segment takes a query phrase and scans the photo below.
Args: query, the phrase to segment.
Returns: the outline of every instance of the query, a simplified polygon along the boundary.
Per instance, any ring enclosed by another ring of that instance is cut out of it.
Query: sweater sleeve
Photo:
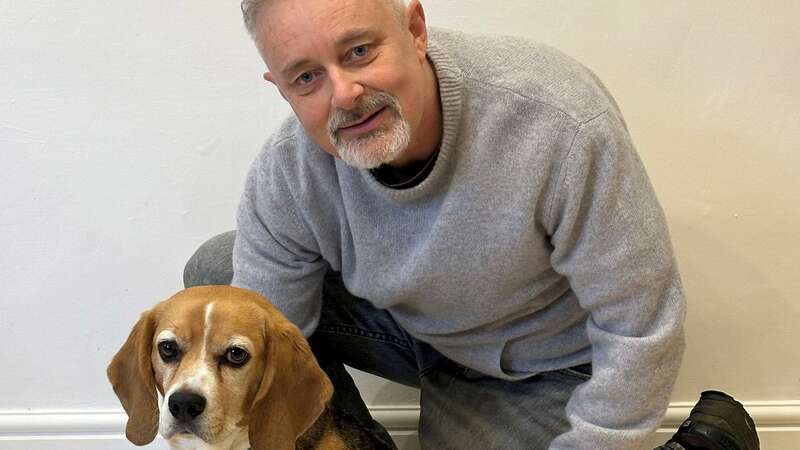
[[[240,203],[237,218],[238,228],[233,253],[233,263],[234,275],[232,285],[256,291],[268,298],[293,323],[298,326],[306,337],[310,336],[316,328],[320,317],[322,293],[322,282],[328,266],[319,253],[318,247],[297,211],[297,207],[279,162],[280,150],[267,148],[251,167]]]
[[[582,307],[589,312],[587,331],[592,347],[592,379],[575,389],[565,410],[572,429],[554,440],[550,449],[643,449],[644,442],[662,421],[679,368],[684,347],[683,325],[685,306],[680,279],[664,216],[644,168],[635,151],[621,118],[612,111],[607,111],[579,125],[569,152],[560,169],[556,188],[549,204],[548,227],[553,248],[551,263],[555,270],[567,278]]]

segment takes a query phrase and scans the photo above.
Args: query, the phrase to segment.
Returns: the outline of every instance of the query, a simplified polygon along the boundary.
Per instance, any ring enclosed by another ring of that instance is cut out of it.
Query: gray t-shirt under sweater
[[[340,272],[349,291],[388,311],[405,330],[460,364],[501,379],[521,379],[541,372],[593,362],[593,377],[574,391],[566,410],[573,429],[554,440],[551,449],[637,449],[662,420],[683,353],[684,299],[665,219],[616,103],[590,71],[557,51],[523,39],[475,36],[433,29],[428,54],[438,78],[443,118],[443,136],[433,169],[422,182],[408,189],[392,189],[378,182],[369,171],[352,168],[318,148],[292,116],[272,135],[250,170],[238,217],[239,232],[234,251],[234,285],[258,291],[272,300],[308,336],[314,331],[320,315],[322,277],[329,269]]]

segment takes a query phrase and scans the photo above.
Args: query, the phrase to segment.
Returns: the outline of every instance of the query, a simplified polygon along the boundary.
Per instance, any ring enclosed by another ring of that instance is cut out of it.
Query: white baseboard
[[[122,410],[81,410],[59,411],[35,410],[0,410],[0,450],[33,450],[57,448],[65,450],[114,449],[134,448],[124,440],[123,432],[127,417]],[[800,400],[790,401],[745,402],[745,407],[755,420],[764,450],[800,450]],[[415,406],[386,405],[370,407],[373,417],[385,425],[403,450],[413,450],[418,448],[415,442],[419,408]],[[654,445],[663,443],[688,414],[693,404],[676,403],[671,405],[660,430],[653,440]],[[166,448],[165,443],[156,441],[151,448]]]

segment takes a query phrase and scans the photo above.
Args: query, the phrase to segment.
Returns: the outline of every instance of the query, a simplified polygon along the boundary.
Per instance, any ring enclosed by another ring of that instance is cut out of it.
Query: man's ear
[[[270,71],[266,71],[263,75],[264,80],[268,82],[273,84],[278,90],[281,95],[284,99],[285,100],[287,100],[286,96],[280,88],[274,78],[271,72]]]
[[[119,351],[113,358],[107,370],[107,376],[128,417],[126,428],[126,437],[133,443],[140,446],[149,443],[155,438],[158,428],[158,409],[155,383],[151,360],[152,342],[155,325],[155,319],[152,311],[146,311],[133,328],[128,338]]]
[[[404,20],[410,33],[412,34],[417,55],[421,63],[425,60],[427,52],[428,35],[424,10],[419,0],[411,0],[406,8]]]

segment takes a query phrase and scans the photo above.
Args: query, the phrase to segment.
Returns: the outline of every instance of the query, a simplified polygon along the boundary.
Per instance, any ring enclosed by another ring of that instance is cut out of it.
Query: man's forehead
[[[296,59],[297,44],[310,43],[317,39],[331,46],[341,44],[353,35],[371,29],[378,30],[386,26],[385,22],[388,17],[395,19],[395,15],[386,0],[276,0],[260,11],[257,32],[265,59],[288,60],[287,54]],[[271,69],[279,69],[271,66],[272,61],[267,61]]]

